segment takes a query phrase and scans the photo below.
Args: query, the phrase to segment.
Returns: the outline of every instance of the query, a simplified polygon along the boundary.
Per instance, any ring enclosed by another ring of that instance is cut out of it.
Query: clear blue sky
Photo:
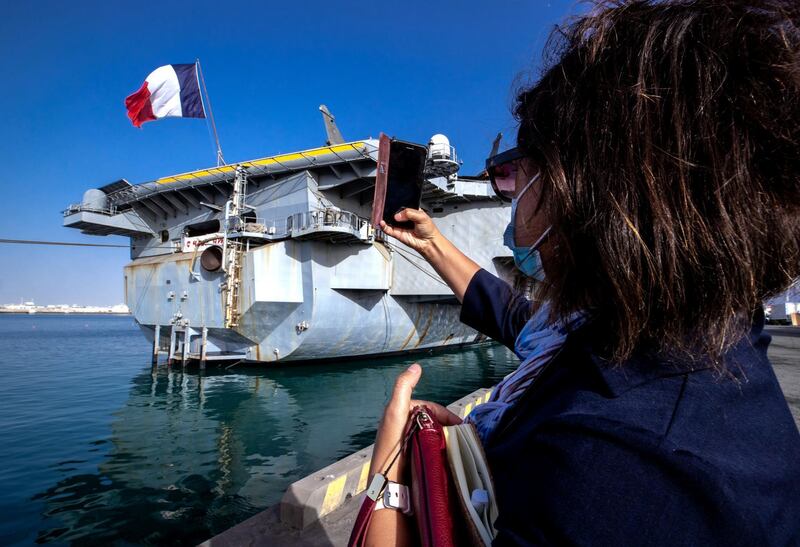
[[[553,25],[578,9],[573,1],[478,2],[280,2],[161,2],[135,6],[127,2],[6,2],[0,22],[0,72],[4,75],[0,93],[0,238],[127,244],[127,238],[86,236],[62,226],[61,209],[81,199],[83,191],[123,177],[135,183],[214,164],[213,150],[204,120],[170,119],[145,124],[141,130],[131,127],[122,102],[156,66],[201,59],[226,159],[230,162],[323,145],[325,133],[317,107],[323,102],[332,110],[345,138],[356,140],[384,132],[421,143],[437,132],[446,133],[464,161],[464,173],[478,172],[498,129],[513,139],[514,123],[510,112],[515,84],[537,76],[543,44]],[[129,258],[127,249],[0,245],[0,304],[32,299],[39,303],[115,304],[123,301],[122,268]]]

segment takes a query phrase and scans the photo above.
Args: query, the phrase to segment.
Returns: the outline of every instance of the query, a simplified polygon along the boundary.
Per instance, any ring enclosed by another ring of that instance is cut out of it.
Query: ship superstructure
[[[374,139],[331,143],[327,146],[190,172],[133,186],[124,179],[86,192],[81,203],[64,210],[64,225],[92,235],[122,235],[131,238],[131,261],[124,269],[126,304],[153,346],[154,358],[166,353],[170,361],[238,360],[267,362],[377,355],[480,342],[485,338],[459,321],[459,306],[452,292],[422,257],[376,230],[369,222],[374,190],[378,141]],[[439,134],[430,141],[422,203],[444,235],[486,269],[508,279],[514,278],[513,264],[500,236],[509,216],[509,207],[496,198],[487,180],[477,177],[459,177],[457,155],[445,137]]]

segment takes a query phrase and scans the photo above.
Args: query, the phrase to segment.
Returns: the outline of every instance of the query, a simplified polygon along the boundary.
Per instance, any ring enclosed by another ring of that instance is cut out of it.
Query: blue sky
[[[140,131],[130,125],[122,102],[156,66],[201,59],[226,159],[231,162],[323,145],[326,137],[317,107],[323,102],[332,110],[345,138],[356,140],[384,132],[423,143],[436,132],[446,133],[464,161],[463,173],[471,174],[479,170],[498,130],[513,139],[514,123],[510,112],[515,86],[537,76],[542,47],[553,25],[577,9],[574,1],[404,2],[160,2],[145,6],[119,2],[45,2],[6,2],[0,22],[0,69],[5,83],[0,88],[0,189],[0,238],[127,244],[127,238],[86,236],[62,226],[61,212],[67,204],[80,201],[83,191],[123,177],[135,183],[214,164],[213,149],[204,120],[170,119],[145,124]],[[0,245],[0,304],[32,299],[39,303],[115,304],[123,301],[122,268],[129,258],[127,249]]]

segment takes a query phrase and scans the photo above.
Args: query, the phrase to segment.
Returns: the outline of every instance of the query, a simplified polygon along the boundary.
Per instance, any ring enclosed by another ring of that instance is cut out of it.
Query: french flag
[[[128,116],[135,127],[140,127],[144,122],[160,119],[166,117],[206,118],[200,89],[196,62],[195,64],[174,64],[161,66],[149,74],[140,89],[125,99],[125,105],[128,111]]]

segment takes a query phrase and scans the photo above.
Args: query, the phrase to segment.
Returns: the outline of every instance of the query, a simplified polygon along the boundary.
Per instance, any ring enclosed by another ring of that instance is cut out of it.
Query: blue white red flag
[[[167,117],[181,117],[206,118],[201,95],[197,70],[197,64],[173,64],[160,67],[149,74],[140,89],[125,99],[125,105],[128,111],[128,115],[134,126],[139,127],[145,122]]]

